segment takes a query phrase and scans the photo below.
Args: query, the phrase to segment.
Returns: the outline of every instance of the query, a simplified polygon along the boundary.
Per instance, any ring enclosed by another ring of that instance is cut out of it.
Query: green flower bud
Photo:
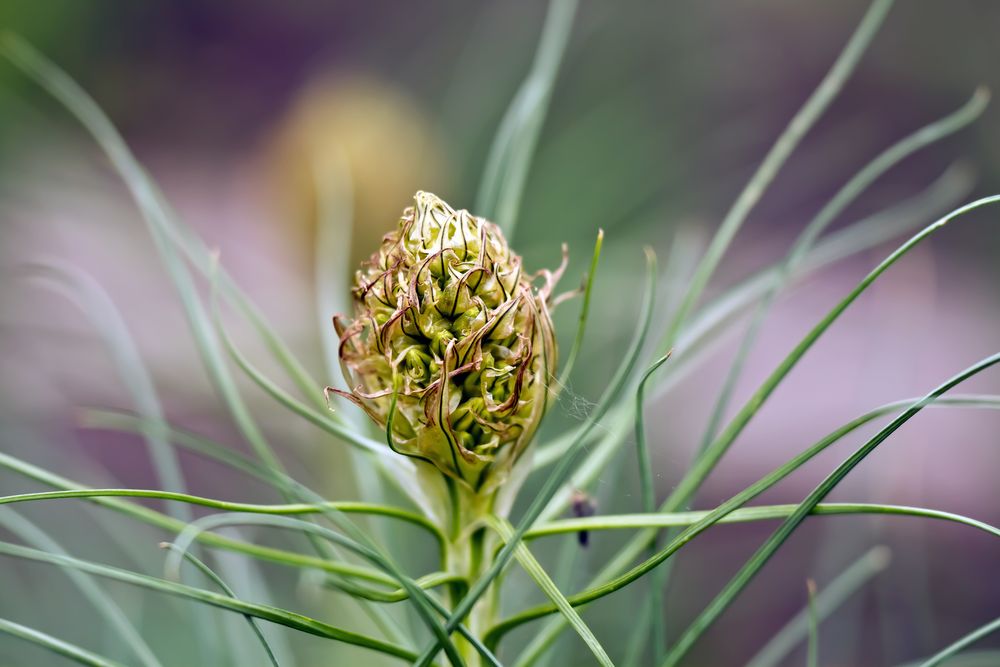
[[[521,258],[510,250],[498,226],[463,210],[456,211],[434,194],[417,192],[414,206],[404,210],[398,229],[385,236],[380,248],[356,274],[353,292],[355,308],[353,321],[335,320],[340,340],[340,362],[351,391],[343,392],[387,432],[388,443],[396,452],[428,462],[476,492],[490,492],[505,480],[526,449],[541,420],[550,397],[548,382],[556,367],[557,349],[547,301],[564,265],[557,271],[524,276]]]

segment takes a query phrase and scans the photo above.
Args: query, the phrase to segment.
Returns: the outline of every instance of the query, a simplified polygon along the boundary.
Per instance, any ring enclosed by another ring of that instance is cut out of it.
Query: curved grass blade
[[[816,609],[816,603],[817,589],[814,581],[811,579],[807,581],[808,597],[808,633],[807,656],[807,667],[818,667],[819,654],[818,617]]]
[[[604,394],[580,433],[575,444],[550,475],[521,518],[513,535],[500,551],[489,568],[478,581],[474,582],[466,594],[453,611],[446,625],[446,630],[453,631],[455,627],[468,613],[509,561],[525,533],[538,518],[570,473],[581,450],[579,445],[587,440],[590,433],[609,410],[629,382],[650,328],[654,304],[657,271],[655,256],[651,248],[646,248],[647,265],[646,288],[637,332],[622,362]],[[438,647],[434,644],[425,649],[417,662],[420,667],[426,667],[437,653]]]
[[[169,217],[151,181],[112,124],[89,95],[65,73],[19,37],[8,34],[3,37],[3,53],[21,70],[66,107],[86,128],[104,151],[125,182],[140,210],[167,271],[178,293],[201,357],[209,375],[230,411],[236,424],[263,462],[270,468],[278,470],[282,467],[248,411],[225,365],[214,334],[190,274],[171,241]]]
[[[597,270],[604,237],[604,230],[599,228],[590,266],[585,278],[583,295],[577,330],[564,366],[560,372],[557,384],[560,390],[565,386],[570,377],[583,342],[589,312],[589,308],[593,285]]]
[[[177,446],[241,472],[275,488],[274,476],[268,469],[249,457],[228,447],[203,436],[176,427],[165,421],[160,421],[157,425],[165,430],[172,443]],[[135,434],[139,434],[148,424],[149,420],[143,416],[121,411],[103,409],[85,408],[78,412],[78,424],[85,428],[108,430]],[[288,481],[294,481],[289,476]]]
[[[231,598],[237,598],[235,592],[213,571],[203,562],[189,552],[184,552],[183,557]],[[244,615],[251,629],[261,644],[268,657],[269,661],[273,667],[280,667],[272,649],[254,617],[249,615]],[[165,542],[159,545],[164,548],[175,549],[176,545]]]
[[[636,449],[640,483],[640,495],[643,512],[652,513],[656,508],[655,488],[653,479],[652,464],[645,436],[644,412],[646,384],[655,372],[670,358],[673,351],[669,351],[651,365],[641,378],[636,390],[634,427],[636,443]],[[665,625],[663,617],[663,590],[665,583],[661,572],[655,572],[650,590],[649,611],[647,618],[650,625],[654,660],[658,660],[665,647],[666,641],[664,631]],[[655,536],[650,542],[650,557],[656,552],[657,540]]]
[[[1000,353],[984,359],[946,381],[897,417],[849,457],[825,479],[821,482],[747,562],[674,644],[660,667],[670,667],[675,666],[700,636],[728,606],[819,502],[852,470],[869,454],[899,428],[928,404],[954,386],[1000,362]]]
[[[752,657],[745,667],[776,667],[809,633],[814,622],[809,619],[814,616],[816,625],[826,618],[851,596],[887,567],[891,558],[889,548],[880,545],[871,549],[848,567],[815,596],[814,602],[797,614],[783,627]]]
[[[556,606],[587,646],[600,665],[607,667],[613,667],[613,663],[603,647],[590,629],[535,558],[522,541],[515,550],[515,556],[524,569]],[[505,543],[512,539],[514,531],[510,523],[495,516],[487,515],[487,523],[500,537]]]
[[[147,489],[100,489],[87,488],[60,491],[27,493],[0,497],[0,505],[45,500],[75,498],[131,497],[170,500],[228,511],[273,515],[298,515],[319,514],[329,511],[385,516],[401,520],[426,530],[440,542],[445,538],[439,528],[423,516],[393,506],[351,501],[327,501],[317,504],[300,503],[279,505],[231,502],[187,494]]]
[[[245,554],[259,559],[299,568],[311,568],[338,575],[352,577],[388,586],[395,586],[394,580],[381,572],[352,564],[254,544],[211,533],[205,533],[199,536],[199,542],[211,546]],[[180,533],[187,524],[155,510],[115,498],[94,497],[91,501],[172,533]],[[0,451],[0,466],[48,485],[70,491],[85,490],[86,486],[37,467]]]
[[[141,434],[147,446],[153,467],[162,488],[171,491],[185,493],[186,487],[177,456],[162,426],[164,415],[153,381],[121,314],[106,291],[93,276],[79,268],[50,262],[28,265],[28,277],[59,293],[76,306],[87,318],[100,336],[112,358],[121,380],[130,393],[137,413],[146,418]],[[191,516],[187,506],[173,506],[167,511],[180,521],[189,521]]]
[[[179,570],[180,560],[200,534],[222,526],[241,525],[267,525],[309,532],[361,556],[386,572],[405,589],[411,599],[416,605],[418,614],[432,632],[442,643],[450,661],[457,667],[464,664],[454,645],[432,612],[433,608],[427,602],[427,594],[417,583],[405,575],[386,557],[350,538],[330,529],[311,523],[286,517],[235,513],[205,516],[189,524],[178,536],[175,542],[176,549],[167,557],[166,570],[175,576]],[[459,627],[460,632],[471,637],[467,630]]]
[[[920,664],[920,667],[936,667],[953,657],[968,646],[989,635],[1000,630],[1000,616],[966,635],[930,658]]]
[[[671,513],[605,515],[585,518],[564,519],[543,524],[528,531],[523,538],[527,541],[547,536],[576,533],[583,530],[594,532],[608,530],[679,527],[694,525],[711,515],[713,511],[687,511]],[[928,508],[885,504],[863,503],[820,503],[810,513],[817,516],[868,514],[907,516],[947,521],[961,524],[978,529],[995,537],[1000,537],[1000,529],[987,523],[963,515]],[[714,523],[720,524],[743,523],[787,518],[794,513],[798,505],[792,504],[780,504],[739,508],[727,514]],[[992,407],[1000,410],[1000,396],[991,400]]]
[[[923,192],[828,235],[815,246],[793,272],[792,283],[840,260],[884,243],[948,210],[971,190],[973,179],[970,170],[959,164],[951,166]],[[677,347],[686,351],[654,383],[656,396],[660,396],[675,386],[710,357],[710,353],[738,321],[737,317],[763,296],[778,274],[778,265],[774,265],[752,276],[713,301],[696,314],[679,335]],[[611,412],[609,433],[591,452],[583,466],[592,472],[573,481],[581,488],[586,487],[593,481],[592,475],[603,468],[624,438],[630,420],[621,418],[626,410],[619,408]],[[533,469],[542,468],[560,459],[573,440],[573,433],[558,437],[549,444],[540,445],[534,457]],[[555,498],[560,502],[547,513],[554,515],[563,511],[569,495],[561,491]]]
[[[94,607],[108,625],[132,651],[141,663],[147,667],[162,667],[161,663],[121,607],[87,575],[73,570],[67,570],[66,575]],[[61,545],[35,524],[6,507],[0,514],[0,524],[24,541],[38,549],[62,555],[68,555]]]
[[[796,266],[801,262],[820,234],[859,196],[882,175],[910,155],[966,127],[982,114],[988,103],[990,95],[986,88],[978,88],[969,101],[956,111],[914,132],[882,152],[849,180],[807,225],[796,239],[786,256],[777,267],[777,275],[762,298],[742,339],[714,406],[699,449],[703,451],[716,435],[740,375],[761,327],[779,291],[785,286]]]
[[[834,322],[878,277],[920,243],[952,220],[978,208],[1000,201],[1000,194],[979,199],[954,210],[925,228],[899,247],[881,262],[803,338],[753,394],[725,429],[711,442],[671,494],[664,505],[665,511],[674,511],[687,503],[748,423],[785,377],[817,340]]]
[[[529,168],[548,107],[558,70],[568,42],[577,5],[577,0],[551,0],[532,67],[513,99],[499,126],[488,156],[476,200],[476,213],[494,221],[500,226],[507,238],[512,238],[515,230],[521,199]]]
[[[653,557],[630,569],[631,564],[645,549],[657,529],[645,529],[631,539],[605,566],[584,591],[567,598],[574,606],[588,603],[614,592],[647,574],[697,536],[776,484],[823,451],[857,429],[880,417],[911,406],[919,399],[905,399],[880,406],[839,427],[811,446],[712,510],[680,533]],[[540,605],[516,614],[499,622],[487,631],[484,640],[487,646],[494,647],[505,634],[523,624],[556,612],[552,605]],[[979,407],[994,409],[1000,408],[1000,397],[989,397],[984,400],[967,397],[955,398],[941,397],[927,407],[946,406]],[[564,626],[561,618],[556,618],[543,628],[533,643],[537,646],[551,643]],[[661,504],[660,512],[666,511]]]
[[[684,298],[667,329],[661,348],[665,350],[675,347],[677,335],[704,291],[722,258],[742,224],[801,140],[835,98],[855,68],[893,4],[891,0],[874,0],[845,47],[829,71],[774,144],[748,183],[727,213],[696,270]]]
[[[0,632],[29,641],[80,664],[87,665],[91,667],[126,667],[121,663],[116,662],[38,630],[4,619],[0,619]]]
[[[411,661],[417,657],[414,653],[401,646],[339,628],[306,616],[275,607],[251,603],[209,591],[114,567],[72,557],[49,553],[5,542],[0,542],[0,555],[3,555],[75,569],[106,578],[137,586],[262,619],[305,633],[370,649],[382,653]]]

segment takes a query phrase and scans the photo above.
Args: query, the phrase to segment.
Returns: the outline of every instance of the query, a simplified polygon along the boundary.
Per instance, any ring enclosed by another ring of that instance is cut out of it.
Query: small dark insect
[[[573,514],[578,518],[586,518],[594,515],[596,511],[596,502],[589,496],[585,493],[579,490],[574,490],[571,501]],[[587,547],[589,542],[589,534],[587,530],[582,530],[577,533],[578,541],[581,547]]]

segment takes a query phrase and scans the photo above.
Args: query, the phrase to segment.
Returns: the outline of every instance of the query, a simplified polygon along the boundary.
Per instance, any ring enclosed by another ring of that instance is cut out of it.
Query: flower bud
[[[385,236],[379,249],[356,274],[353,291],[355,310],[353,321],[334,319],[340,339],[340,362],[352,391],[341,393],[357,403],[387,434],[388,443],[396,452],[430,463],[476,492],[490,492],[505,480],[531,440],[550,400],[548,381],[556,367],[557,350],[547,302],[565,264],[555,273],[544,270],[533,276],[524,276],[521,258],[510,250],[498,226],[463,210],[456,211],[434,194],[417,192],[414,206],[406,209],[396,230]]]

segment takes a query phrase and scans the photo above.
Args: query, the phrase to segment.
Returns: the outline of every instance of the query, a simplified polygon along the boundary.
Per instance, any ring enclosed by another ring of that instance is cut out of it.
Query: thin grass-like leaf
[[[403,574],[390,560],[373,549],[337,532],[315,524],[285,517],[236,513],[208,515],[192,522],[180,533],[174,543],[176,547],[167,558],[166,571],[174,573],[179,572],[180,560],[200,533],[224,526],[251,524],[256,525],[268,525],[312,533],[339,546],[347,549],[371,562],[398,582],[415,603],[418,614],[435,636],[441,641],[451,663],[457,667],[462,664],[462,659],[435,614],[433,608],[427,601],[427,596],[418,583]],[[472,637],[466,629],[458,627],[463,636]]]
[[[88,273],[78,268],[49,261],[28,266],[28,277],[63,295],[84,314],[98,333],[112,357],[119,376],[131,395],[136,412],[145,418],[141,434],[147,445],[154,470],[161,487],[169,491],[185,493],[186,487],[177,456],[162,426],[164,415],[154,384],[121,313],[103,287]],[[172,506],[167,511],[180,521],[189,521],[191,516],[187,506]]]
[[[587,646],[600,665],[613,667],[613,663],[603,647],[593,633],[531,553],[523,542],[516,547],[515,556],[522,567],[556,606]],[[495,516],[489,515],[486,521],[505,543],[512,539],[514,531],[510,523]]]
[[[603,229],[599,229],[589,269],[585,278],[582,301],[577,330],[564,366],[560,372],[557,384],[561,390],[569,380],[583,342],[589,313],[589,309],[592,290],[599,262],[604,236]]]
[[[902,160],[923,148],[935,143],[969,125],[985,111],[990,95],[986,88],[978,88],[967,103],[954,112],[914,132],[885,150],[852,177],[818,213],[808,224],[796,239],[786,256],[777,267],[778,273],[761,300],[741,341],[733,361],[730,365],[707,425],[699,450],[704,451],[716,435],[751,349],[776,297],[790,278],[793,271],[825,229],[876,180]]]
[[[87,665],[91,667],[126,667],[121,663],[114,661],[38,630],[4,619],[0,619],[0,632],[26,640],[80,664]]]
[[[486,572],[472,586],[453,611],[446,625],[447,631],[453,631],[455,627],[468,613],[509,561],[514,551],[526,532],[538,518],[570,473],[580,452],[580,444],[585,442],[591,430],[597,425],[621,394],[631,378],[650,328],[654,304],[657,273],[655,255],[651,248],[646,248],[647,266],[646,286],[640,318],[640,325],[624,358],[602,397],[590,416],[584,429],[579,433],[578,440],[548,478],[518,523],[513,535],[500,551]],[[426,667],[437,653],[438,645],[432,645],[423,651],[418,661],[420,667]],[[483,642],[489,647],[489,642]]]
[[[814,615],[816,625],[829,616],[848,599],[887,567],[890,561],[890,553],[887,547],[881,545],[872,548],[853,563],[828,584],[815,597],[815,602],[791,618],[788,623],[770,638],[767,643],[751,659],[745,667],[776,667],[805,637],[809,636],[812,623],[809,618]]]
[[[4,555],[74,569],[129,584],[266,620],[305,633],[362,647],[410,661],[418,656],[404,647],[343,629],[303,615],[267,605],[256,604],[229,597],[225,595],[114,567],[80,559],[46,552],[0,541],[0,555]]]
[[[663,351],[675,347],[677,336],[710,280],[727,249],[745,220],[801,140],[835,98],[855,68],[892,6],[892,0],[874,0],[845,47],[821,82],[776,141],[760,165],[727,213],[696,270],[684,298],[666,331],[661,347]]]
[[[969,633],[930,658],[920,664],[920,667],[936,667],[955,656],[970,645],[991,634],[1000,630],[1000,616]]]
[[[677,664],[700,636],[721,614],[820,501],[833,490],[840,481],[869,454],[899,428],[928,404],[956,385],[1000,362],[1000,353],[986,358],[954,376],[936,388],[897,417],[849,457],[825,479],[821,482],[747,562],[674,644],[660,667],[671,667]]]
[[[916,246],[951,221],[971,211],[1000,201],[1000,194],[979,199],[956,209],[925,228],[899,247],[881,262],[804,337],[752,395],[723,431],[707,447],[665,502],[664,511],[673,511],[686,504],[749,422],[791,370],[819,338],[860,295],[883,273]]]
[[[234,591],[212,570],[203,562],[189,552],[184,552],[183,557],[232,599],[237,597]],[[281,667],[270,645],[253,616],[244,615],[252,631],[262,646],[270,662],[273,667]],[[162,548],[176,549],[175,545],[166,542],[161,544]]]
[[[971,190],[973,179],[970,170],[961,165],[953,165],[921,193],[856,222],[826,237],[813,248],[793,272],[790,282],[796,282],[838,261],[882,244],[947,211]],[[711,356],[714,349],[732,329],[741,314],[761,298],[778,275],[779,264],[775,264],[743,281],[707,305],[694,316],[680,334],[677,347],[685,351],[653,383],[655,396],[660,396],[677,385]],[[622,407],[612,411],[608,431],[599,444],[593,448],[582,466],[589,474],[576,473],[574,483],[586,488],[593,480],[593,476],[604,467],[623,439],[631,421],[625,418],[626,409]],[[573,441],[574,433],[568,433],[538,447],[532,464],[536,470],[558,461]],[[552,515],[561,513],[569,496],[567,489],[556,495],[557,502],[546,513]]]
[[[131,650],[142,664],[148,667],[162,667],[161,663],[126,614],[113,598],[94,582],[92,578],[83,573],[67,569],[66,575],[94,607],[108,625]],[[0,524],[25,542],[41,550],[64,555],[69,555],[58,542],[32,522],[7,507],[0,511]]]
[[[807,612],[808,620],[807,666],[808,667],[819,667],[819,620],[816,605],[817,590],[814,580],[807,580],[808,598]]]
[[[293,567],[316,569],[338,575],[352,577],[392,587],[396,584],[393,579],[381,572],[353,564],[254,544],[211,533],[204,533],[197,538],[203,544],[251,556],[255,558]],[[174,534],[182,531],[187,524],[167,515],[131,502],[116,498],[94,497],[91,501]],[[0,466],[45,484],[70,491],[86,490],[87,486],[55,474],[0,451]]]
[[[558,520],[540,525],[526,532],[524,539],[531,540],[547,536],[576,533],[580,531],[595,531],[650,528],[682,527],[696,524],[709,516],[712,511],[686,511],[687,512],[639,514],[620,514]],[[978,529],[995,537],[1000,537],[1000,529],[987,523],[965,516],[936,509],[897,505],[869,503],[823,503],[817,505],[810,514],[817,516],[868,514],[907,516],[954,522]],[[792,515],[798,506],[794,504],[780,504],[748,507],[735,510],[714,522],[718,524],[740,523],[784,519]],[[992,399],[991,404],[994,409],[1000,409],[1000,397]]]
[[[494,221],[500,226],[507,238],[513,238],[523,190],[540,131],[547,112],[556,76],[568,42],[578,0],[551,0],[532,67],[513,99],[502,120],[493,141],[485,166],[476,201],[476,213]]]
[[[96,498],[119,497],[153,498],[165,500],[179,501],[184,503],[228,511],[275,515],[298,515],[319,514],[330,511],[384,516],[399,519],[426,530],[440,542],[445,538],[439,528],[423,516],[393,506],[351,501],[325,501],[320,504],[301,503],[277,505],[230,502],[186,494],[147,489],[92,489],[88,488],[59,491],[28,493],[0,497],[0,505],[45,500],[73,498]]]
[[[880,417],[911,406],[919,399],[907,399],[886,404],[868,412],[839,427],[811,446],[715,508],[684,530],[653,557],[634,567],[629,567],[646,548],[656,529],[645,529],[631,539],[602,569],[585,590],[568,598],[574,606],[588,603],[614,592],[647,574],[700,534],[779,482],[830,446],[861,427]],[[556,612],[552,605],[540,605],[516,614],[497,623],[483,636],[487,646],[494,647],[505,634],[523,624]],[[971,397],[952,398],[942,397],[927,407],[942,406],[980,407],[990,409],[1000,409],[1000,397],[990,396],[982,399]],[[561,617],[551,621],[539,633],[537,643],[550,643],[565,626]],[[665,511],[662,504],[659,511]]]
[[[670,358],[672,351],[668,351],[647,369],[637,385],[635,403],[635,427],[636,451],[639,470],[640,494],[643,512],[652,513],[656,508],[655,488],[653,478],[652,463],[645,435],[644,409],[646,384],[655,372]],[[661,653],[665,648],[665,625],[663,617],[663,592],[664,584],[662,572],[653,573],[653,583],[650,590],[648,621],[650,625],[654,660],[658,660]],[[657,544],[655,536],[650,542],[650,557],[655,553]]]

